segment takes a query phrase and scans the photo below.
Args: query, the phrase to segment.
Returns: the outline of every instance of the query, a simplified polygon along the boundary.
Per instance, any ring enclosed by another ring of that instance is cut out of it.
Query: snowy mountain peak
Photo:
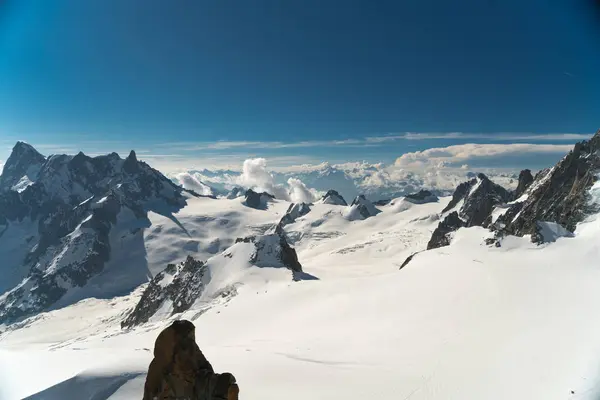
[[[245,194],[245,204],[249,207],[262,210],[266,209],[269,201],[273,200],[276,197],[266,192],[258,193],[251,189],[248,189]]]
[[[283,230],[284,226],[295,222],[299,218],[309,213],[311,209],[309,205],[303,202],[304,203],[292,203],[288,208],[285,215],[281,219],[276,227],[275,232],[279,234],[283,234]]]
[[[481,173],[469,181],[460,184],[455,191],[451,201],[441,212],[444,213],[451,211],[439,224],[432,236],[427,246],[427,250],[439,247],[446,246],[450,243],[450,234],[461,227],[482,226],[489,224],[489,218],[495,206],[508,202],[511,198],[511,193],[507,190],[493,182],[485,175]]]
[[[532,183],[534,179],[529,169],[525,169],[520,172],[518,179],[518,185],[514,193],[513,199],[518,199]]]
[[[338,205],[347,206],[348,204],[347,203],[344,199],[337,191],[333,190],[328,190],[324,196],[322,197],[321,202],[325,204]]]
[[[90,280],[102,273],[124,241],[131,241],[139,247],[142,243],[140,227],[148,226],[148,212],[169,216],[187,204],[182,189],[147,164],[137,161],[134,153],[124,161],[116,153],[90,158],[81,152],[74,156],[54,155],[44,159],[28,145],[18,144],[14,159],[21,160],[13,164],[33,178],[26,184],[16,185],[0,194],[0,223],[0,237],[13,239],[0,241],[0,254],[11,258],[5,270],[0,265],[0,274],[5,275],[0,286],[0,321],[11,321],[45,310],[60,302],[68,304],[86,296],[85,288]],[[112,282],[104,294],[119,293],[143,282],[125,279],[121,282]],[[141,271],[133,275],[145,279],[146,273]],[[28,168],[23,159],[33,162]],[[130,251],[139,251],[132,245]],[[35,177],[30,171],[35,168]]]
[[[358,195],[353,201],[345,213],[345,217],[350,220],[365,219],[376,215],[381,212],[381,211],[374,206],[364,195]]]
[[[40,169],[46,158],[41,154],[32,146],[24,142],[19,141],[15,145],[12,150],[11,154],[4,165],[2,173],[0,176],[0,191],[7,190],[22,190],[36,180]]]
[[[127,158],[128,159],[133,160],[131,161],[136,162],[138,161],[137,158],[136,154],[134,150],[131,150]]]
[[[496,220],[492,228],[497,232],[497,236],[501,237],[507,234],[521,236],[530,234],[532,241],[540,243],[545,241],[538,222],[550,222],[558,224],[570,232],[574,232],[577,224],[590,215],[600,212],[600,197],[597,193],[598,189],[598,178],[600,174],[600,130],[590,140],[577,143],[567,155],[553,167],[539,172],[529,186],[523,192]]]

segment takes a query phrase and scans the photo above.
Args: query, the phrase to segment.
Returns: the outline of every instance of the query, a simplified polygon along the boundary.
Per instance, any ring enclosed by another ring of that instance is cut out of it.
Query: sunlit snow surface
[[[383,212],[365,220],[348,221],[343,214],[344,207],[315,203],[310,213],[284,228],[306,272],[320,279],[292,282],[267,268],[255,268],[252,274],[240,274],[221,283],[241,283],[238,295],[226,303],[200,303],[180,317],[194,320],[199,345],[217,370],[233,372],[239,381],[243,400],[287,399],[292,400],[321,399],[365,400],[375,398],[409,400],[599,399],[600,393],[600,258],[600,220],[592,218],[578,227],[574,238],[560,237],[553,243],[536,246],[526,238],[505,237],[500,248],[482,245],[489,232],[479,227],[458,230],[451,246],[417,254],[406,268],[397,269],[408,255],[424,248],[448,197],[439,202],[401,207],[392,205],[379,207]],[[125,332],[118,325],[140,296],[143,287],[128,296],[107,300],[87,299],[69,307],[33,317],[0,335],[0,399],[22,399],[73,400],[140,399],[155,337],[170,321],[153,322]],[[177,215],[177,222],[156,215],[143,235],[152,270],[160,264],[157,260],[183,260],[189,252],[184,243],[195,240],[203,246],[219,240],[218,253],[229,245],[228,238],[258,230],[280,218],[289,204],[277,201],[266,211],[243,208],[239,200],[201,200]],[[197,249],[196,255],[214,255]]]

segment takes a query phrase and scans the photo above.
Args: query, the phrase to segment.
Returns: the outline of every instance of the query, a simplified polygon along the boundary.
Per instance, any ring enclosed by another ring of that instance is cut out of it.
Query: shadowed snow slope
[[[315,204],[310,212],[284,227],[285,234],[297,251],[305,272],[318,276],[320,280],[294,282],[271,275],[290,271],[268,268],[240,269],[236,280],[245,283],[228,303],[198,303],[181,315],[122,331],[119,323],[140,297],[141,289],[128,296],[111,300],[87,299],[72,306],[33,317],[16,326],[5,327],[0,340],[0,399],[14,400],[34,395],[47,400],[80,400],[82,394],[97,400],[141,398],[144,375],[135,375],[147,369],[156,335],[176,317],[194,321],[198,344],[217,371],[232,371],[238,379],[245,400],[278,399],[284,392],[289,400],[322,399],[359,400],[376,397],[418,400],[597,399],[600,395],[600,320],[595,316],[600,305],[600,249],[597,245],[600,220],[591,219],[579,225],[573,238],[559,238],[553,243],[536,246],[526,237],[506,237],[501,248],[480,245],[490,232],[478,226],[458,230],[449,246],[417,254],[408,266],[399,271],[398,266],[410,253],[423,248],[436,224],[435,217],[450,200],[444,197],[439,203],[418,204],[400,213],[385,205],[377,217],[353,221],[345,219],[339,206]],[[236,200],[214,202],[198,199],[194,206],[201,209],[216,233],[220,217],[243,222],[239,215],[247,209],[255,226],[265,214],[282,216],[289,204],[276,202],[265,212],[249,209]],[[175,223],[162,220],[167,241],[154,243],[174,252]],[[181,212],[176,217],[194,238],[204,232],[190,225],[194,217]],[[230,270],[218,286],[226,285],[232,274]],[[231,234],[243,228],[230,226]],[[242,254],[246,246],[237,246]]]

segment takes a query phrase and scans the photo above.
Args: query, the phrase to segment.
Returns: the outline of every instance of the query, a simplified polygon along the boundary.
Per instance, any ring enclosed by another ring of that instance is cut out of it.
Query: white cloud
[[[316,201],[318,197],[318,192],[313,189],[309,189],[300,179],[294,178],[289,178],[287,182],[289,187],[289,193],[290,201],[297,203],[301,202],[310,203]]]
[[[242,186],[248,188],[261,192],[265,191],[275,196],[275,198],[295,202],[311,202],[316,200],[317,192],[307,187],[301,180],[294,178],[288,179],[287,183],[288,187],[280,184],[276,184],[273,176],[267,169],[267,161],[263,158],[258,158],[254,159],[248,159],[244,161],[241,175],[237,179],[237,183]]]
[[[440,148],[432,148],[421,151],[406,153],[397,158],[395,164],[397,167],[410,168],[441,168],[447,166],[459,166],[475,159],[531,154],[533,156],[541,154],[565,154],[573,148],[573,145],[544,144],[475,144],[471,143],[451,146]]]
[[[163,143],[156,146],[184,152],[203,151],[215,151],[231,149],[280,149],[345,146],[350,147],[377,147],[386,145],[390,142],[406,140],[431,140],[435,139],[454,140],[473,140],[512,141],[528,140],[533,141],[565,141],[574,142],[588,139],[593,134],[565,133],[552,133],[544,134],[499,132],[495,133],[471,133],[455,132],[423,133],[406,132],[402,133],[335,140],[315,140],[292,142],[270,141],[234,141],[200,142],[185,142]]]
[[[210,187],[206,185],[194,176],[189,173],[186,172],[182,173],[176,174],[176,178],[181,185],[186,189],[192,190],[200,194],[209,196],[214,194]]]
[[[505,141],[525,140],[538,141],[567,141],[574,142],[588,139],[593,135],[588,133],[584,134],[574,133],[552,133],[544,134],[522,133],[508,133],[504,132],[488,133],[471,133],[455,132],[433,133],[419,133],[407,132],[401,134],[385,136],[370,137],[366,139],[373,142],[382,142],[398,140],[430,140],[435,139],[458,140],[472,140],[476,139],[480,140]]]

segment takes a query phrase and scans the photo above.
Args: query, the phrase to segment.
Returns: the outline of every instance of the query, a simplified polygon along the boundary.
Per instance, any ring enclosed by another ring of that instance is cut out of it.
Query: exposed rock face
[[[239,389],[234,376],[230,373],[216,374],[212,366],[200,350],[195,340],[195,326],[188,320],[179,320],[174,322],[160,333],[155,341],[154,352],[154,357],[149,367],[144,387],[143,400],[171,400],[175,399],[198,400],[238,400]]]
[[[283,230],[283,227],[288,224],[295,223],[296,219],[301,217],[309,213],[311,209],[309,205],[303,202],[304,203],[292,203],[288,208],[285,215],[281,219],[276,228],[276,233],[282,234]]]
[[[34,149],[30,144],[18,141],[13,148],[12,152],[3,168],[2,176],[0,174],[0,191],[11,190],[14,186],[16,190],[21,191],[29,185],[37,180],[38,175],[42,166],[45,162],[46,158]]]
[[[245,194],[245,204],[249,207],[262,210],[267,209],[267,202],[275,198],[274,196],[266,192],[258,193],[251,189],[248,189]]]
[[[487,226],[490,220],[491,213],[496,205],[508,202],[511,197],[511,193],[505,189],[491,181],[483,174],[478,174],[477,177],[458,186],[449,205],[443,209],[443,213],[460,206],[459,211],[454,211],[448,215],[440,223],[432,235],[427,247],[429,249],[445,246],[449,244],[450,236],[449,234],[461,227],[480,226]]]
[[[406,195],[405,198],[406,200],[411,202],[415,204],[421,204],[433,202],[437,202],[439,199],[436,195],[431,192],[427,190],[420,190],[419,192],[412,194]]]
[[[302,266],[298,259],[295,249],[290,246],[283,235],[275,234],[254,236],[236,239],[236,243],[254,243],[255,250],[250,259],[251,264],[261,267],[266,267],[277,268],[282,266],[294,272],[302,272]]]
[[[348,205],[346,201],[344,199],[337,191],[333,190],[330,190],[322,197],[321,202],[325,204],[346,206]]]
[[[11,257],[11,261],[0,286],[0,323],[12,321],[48,309],[73,289],[84,287],[91,278],[101,273],[112,255],[111,233],[121,218],[128,217],[131,237],[143,235],[138,228],[149,224],[146,212],[151,211],[165,215],[178,210],[186,204],[182,189],[158,172],[139,160],[133,151],[126,159],[121,159],[116,153],[92,158],[80,153],[75,156],[57,155],[45,158],[28,145],[18,142],[8,164],[8,174],[2,178],[6,189],[0,193],[0,239],[5,235],[24,236],[20,226],[28,226],[27,235]],[[20,173],[29,173],[25,163],[32,161],[38,170],[32,182],[16,190],[8,188],[12,183],[24,180]]]
[[[370,201],[366,199],[364,195],[358,195],[353,201],[349,209],[346,213],[346,217],[350,220],[365,219],[376,215],[381,212],[381,211],[376,208]]]
[[[147,322],[168,301],[172,305],[169,307],[170,314],[166,317],[188,310],[203,291],[204,286],[203,278],[206,271],[205,264],[196,260],[189,255],[186,260],[178,265],[172,264],[168,265],[165,270],[155,276],[150,282],[144,292],[139,302],[134,309],[121,324],[122,327],[129,327]]]
[[[520,172],[518,180],[518,185],[516,189],[514,194],[513,199],[514,200],[518,199],[532,183],[534,179],[529,169],[525,169]]]
[[[531,234],[534,242],[544,241],[537,232],[539,229],[537,225],[537,221],[552,222],[558,224],[570,232],[574,232],[577,223],[581,222],[586,216],[600,211],[599,198],[596,193],[591,193],[592,187],[597,183],[600,170],[600,130],[588,141],[584,141],[576,144],[573,150],[553,167],[539,172],[531,184],[522,195],[522,200],[511,205],[509,209],[497,219],[492,228],[500,235],[508,234],[520,236]]]
[[[434,231],[430,240],[427,246],[427,250],[433,249],[450,245],[451,233],[462,227],[466,226],[465,222],[460,218],[457,211],[453,211],[445,217],[443,221],[439,223],[438,227]]]

